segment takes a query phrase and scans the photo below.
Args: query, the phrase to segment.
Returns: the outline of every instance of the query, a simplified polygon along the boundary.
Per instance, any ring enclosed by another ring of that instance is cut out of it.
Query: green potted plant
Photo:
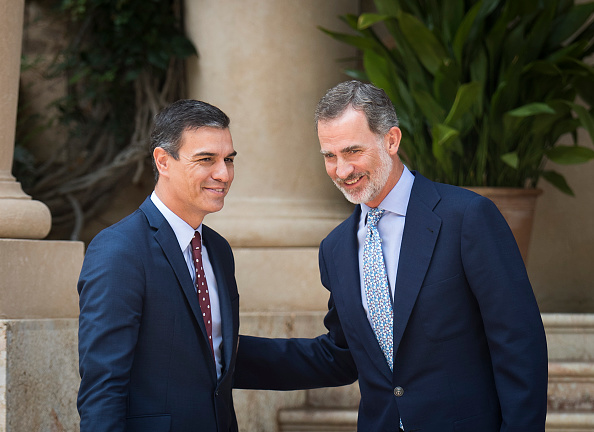
[[[395,106],[403,133],[400,156],[408,166],[437,181],[468,187],[501,187],[534,190],[541,177],[569,195],[574,194],[563,176],[544,166],[547,160],[562,164],[582,163],[594,159],[594,150],[577,144],[577,130],[583,127],[594,140],[594,69],[584,61],[594,50],[594,23],[589,19],[594,11],[594,2],[576,5],[574,0],[498,0],[464,1],[375,0],[376,12],[341,17],[354,31],[353,35],[321,29],[331,36],[362,51],[363,70],[346,70],[347,74],[361,80],[367,80],[384,89]],[[572,137],[573,145],[564,145],[558,140],[566,134]]]

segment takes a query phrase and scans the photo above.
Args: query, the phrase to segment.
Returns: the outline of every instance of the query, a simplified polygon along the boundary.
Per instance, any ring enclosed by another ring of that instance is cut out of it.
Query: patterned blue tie
[[[391,371],[393,370],[393,310],[391,302],[391,295],[385,266],[380,237],[377,225],[385,210],[372,207],[368,213],[367,220],[367,233],[364,245],[363,256],[363,265],[365,292],[367,299],[369,313],[373,330]]]

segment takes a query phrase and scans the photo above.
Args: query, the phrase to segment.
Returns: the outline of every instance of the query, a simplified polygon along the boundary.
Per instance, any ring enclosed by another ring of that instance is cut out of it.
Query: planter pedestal
[[[542,189],[510,188],[482,187],[468,187],[466,188],[488,198],[494,202],[506,220],[511,229],[519,248],[525,263],[527,258],[536,202],[536,198],[542,193]]]

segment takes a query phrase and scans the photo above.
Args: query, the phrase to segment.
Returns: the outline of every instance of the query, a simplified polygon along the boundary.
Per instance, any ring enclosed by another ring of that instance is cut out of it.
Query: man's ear
[[[157,169],[160,177],[163,176],[168,177],[168,164],[170,156],[164,149],[160,147],[156,147],[153,152],[153,156],[155,163]]]
[[[395,156],[399,153],[398,152],[402,135],[401,130],[397,127],[392,127],[386,135],[386,141],[387,149],[390,155]]]

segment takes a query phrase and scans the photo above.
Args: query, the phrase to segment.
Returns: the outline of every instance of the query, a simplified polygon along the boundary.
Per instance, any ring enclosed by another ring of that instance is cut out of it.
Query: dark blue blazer
[[[81,418],[81,432],[161,432],[219,432],[238,431],[231,394],[239,325],[238,308],[239,299],[234,274],[234,259],[228,243],[214,231],[204,225],[203,235],[218,285],[222,319],[224,369],[221,379],[217,380],[216,370],[195,290],[185,261],[173,231],[166,220],[148,197],[136,212],[98,234],[88,247],[78,285],[80,298],[79,349],[81,382],[78,399],[78,407]]]
[[[322,283],[330,292],[329,311],[324,321],[329,333],[312,340],[305,339],[273,340],[241,336],[235,383],[236,387],[290,389],[345,384],[358,378],[361,394],[358,425],[360,431],[397,431],[400,417],[407,432],[544,432],[547,392],[547,356],[545,336],[540,315],[522,259],[510,230],[500,213],[490,200],[464,189],[432,182],[416,173],[407,212],[394,297],[394,369],[391,373],[366,317],[361,301],[356,232],[360,213],[360,206],[321,243],[319,258]]]

